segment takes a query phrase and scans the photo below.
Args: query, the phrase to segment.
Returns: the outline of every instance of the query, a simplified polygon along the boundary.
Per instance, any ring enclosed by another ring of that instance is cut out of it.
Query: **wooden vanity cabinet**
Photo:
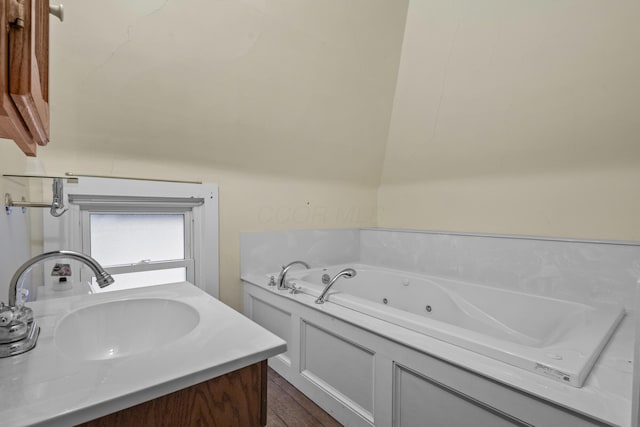
[[[37,145],[46,145],[49,141],[49,105],[48,100],[49,60],[49,0],[0,0],[0,15],[3,31],[0,31],[0,97],[0,137],[14,140],[23,152],[29,156],[35,156]]]
[[[79,427],[92,427],[197,426],[230,426],[257,427],[266,425],[267,395],[267,361],[265,360],[218,377],[155,399],[79,425]]]

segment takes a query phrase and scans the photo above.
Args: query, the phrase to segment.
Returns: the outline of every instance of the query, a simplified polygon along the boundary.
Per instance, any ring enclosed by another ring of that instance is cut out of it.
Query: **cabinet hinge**
[[[25,13],[24,6],[24,0],[9,0],[8,21],[10,25],[15,27],[24,28]]]

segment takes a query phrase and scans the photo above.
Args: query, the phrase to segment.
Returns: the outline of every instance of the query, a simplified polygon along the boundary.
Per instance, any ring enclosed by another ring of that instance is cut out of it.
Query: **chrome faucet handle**
[[[49,13],[55,16],[56,17],[62,22],[64,21],[64,8],[62,4],[58,4],[60,5],[50,5],[49,8]]]
[[[302,287],[294,283],[293,282],[290,286],[289,290],[289,294],[295,295],[296,294],[302,290]]]
[[[14,316],[13,311],[10,307],[5,305],[4,303],[0,303],[0,326],[4,326],[10,324],[13,320]]]
[[[32,331],[32,329],[36,327],[31,309],[23,306],[21,307],[2,305],[0,308],[0,355],[7,353],[18,354],[13,352],[12,344],[26,338]]]
[[[274,278],[273,274],[271,277],[270,275],[270,279],[268,285],[269,286],[276,286],[275,276]]]

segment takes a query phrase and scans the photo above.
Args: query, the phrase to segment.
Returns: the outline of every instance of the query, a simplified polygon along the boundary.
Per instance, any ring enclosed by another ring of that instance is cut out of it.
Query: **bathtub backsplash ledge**
[[[511,236],[487,236],[365,229],[360,231],[360,259],[363,263],[414,272],[463,280],[486,285],[541,295],[581,301],[593,301],[622,303],[629,309],[633,308],[636,284],[640,276],[640,246],[633,244],[522,238]]]
[[[337,229],[335,230],[308,230],[241,233],[240,239],[241,261],[241,275],[252,273],[256,274],[271,273],[279,271],[281,266],[295,260],[302,260],[314,267],[359,261],[360,252],[360,229]]]
[[[356,262],[411,272],[457,279],[484,285],[534,294],[586,302],[609,302],[623,304],[629,312],[634,308],[635,290],[640,274],[640,245],[632,243],[590,242],[586,241],[521,238],[514,236],[489,236],[441,233],[437,232],[378,229],[343,229],[335,230],[291,231],[256,233],[242,233],[241,238],[241,274],[275,272],[284,264],[296,259],[307,261],[313,266],[329,265]]]

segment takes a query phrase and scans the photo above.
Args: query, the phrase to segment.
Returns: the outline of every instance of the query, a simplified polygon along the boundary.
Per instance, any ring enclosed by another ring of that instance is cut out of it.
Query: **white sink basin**
[[[134,355],[150,351],[168,344],[186,335],[198,325],[200,318],[196,309],[184,303],[162,298],[137,298],[102,303],[78,309],[64,316],[59,322],[54,333],[54,339],[57,346],[67,357],[80,360],[102,360]]]

